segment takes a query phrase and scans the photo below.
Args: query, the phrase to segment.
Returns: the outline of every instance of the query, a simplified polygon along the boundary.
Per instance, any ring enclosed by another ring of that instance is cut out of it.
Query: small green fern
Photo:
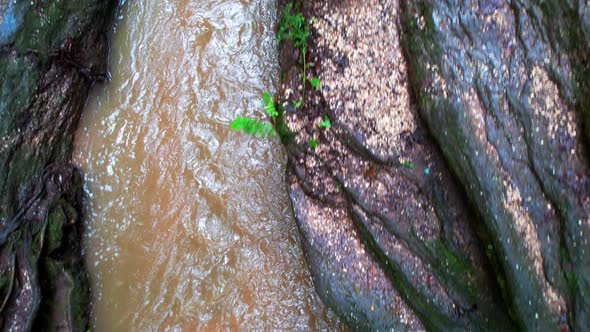
[[[308,42],[310,34],[310,25],[301,12],[294,13],[293,3],[289,3],[285,8],[279,24],[279,28],[277,34],[277,42],[280,43],[284,41],[291,41],[296,49],[297,48],[302,58],[303,68],[302,82],[303,90],[303,95],[305,95],[306,80],[307,76],[306,73],[308,64],[306,61],[306,55],[308,48]],[[318,78],[309,79],[310,84],[315,88],[319,88],[320,82]],[[302,102],[298,104],[301,106]]]
[[[276,132],[271,124],[247,117],[238,117],[231,123],[230,128],[231,130],[242,131],[250,135],[265,138],[276,136]]]
[[[273,118],[277,117],[279,115],[276,109],[276,107],[273,98],[270,94],[269,92],[265,91],[262,96],[264,108],[267,114]]]
[[[247,117],[242,117],[238,116],[230,125],[230,130],[241,131],[247,134],[259,137],[266,138],[277,136],[277,132],[271,123],[265,122]],[[269,92],[265,91],[262,95],[262,99],[265,112],[273,119],[279,116],[273,97]]]
[[[280,22],[277,34],[277,42],[292,41],[295,48],[299,49],[304,57],[308,47],[308,40],[310,32],[309,29],[309,24],[306,20],[301,12],[295,13],[293,10],[293,4],[291,3],[286,6]]]

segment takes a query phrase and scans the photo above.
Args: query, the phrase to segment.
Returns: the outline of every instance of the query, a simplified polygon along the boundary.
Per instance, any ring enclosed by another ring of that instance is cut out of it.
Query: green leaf
[[[279,24],[279,28],[277,34],[277,42],[292,41],[295,47],[299,49],[302,52],[306,50],[308,45],[309,29],[309,22],[307,22],[302,13],[294,13],[293,9],[293,5],[292,3],[286,6]]]
[[[253,119],[246,117],[238,117],[231,123],[230,128],[232,130],[238,131],[242,131],[247,134],[259,137],[267,138],[271,137],[276,136],[276,132],[272,125],[273,124],[263,122],[259,120]]]
[[[329,118],[328,118],[325,114],[324,119],[320,124],[320,127],[323,128],[330,129],[331,127],[331,123]]]
[[[310,147],[315,149],[317,147],[318,143],[313,137],[310,137],[309,144]]]
[[[413,163],[409,161],[406,161],[402,163],[402,165],[410,169],[414,169],[414,165]]]
[[[302,97],[301,99],[296,102],[294,106],[295,106],[296,109],[298,109],[303,105],[303,101],[304,101]]]
[[[265,91],[262,96],[264,108],[267,114],[274,118],[278,116],[278,114],[273,98],[270,94],[269,92]]]
[[[303,74],[301,78],[303,87],[304,95],[306,86],[305,82],[306,78],[306,69],[307,65],[306,60],[306,55],[308,48],[308,41],[310,34],[310,24],[309,22],[298,9],[294,9],[293,3],[286,5],[279,23],[277,34],[277,42],[280,43],[284,41],[290,41],[297,50],[298,48],[303,65]],[[295,105],[297,109],[303,104],[301,102]],[[313,83],[319,86],[319,81]]]
[[[321,88],[320,83],[320,79],[316,77],[311,79],[309,77],[308,80],[311,86],[316,89],[320,90]]]

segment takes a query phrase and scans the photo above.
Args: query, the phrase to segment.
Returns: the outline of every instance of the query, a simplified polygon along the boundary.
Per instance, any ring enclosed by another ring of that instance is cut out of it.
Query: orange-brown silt
[[[228,130],[232,118],[245,115],[264,120],[261,93],[266,90],[274,92],[278,75],[277,48],[274,30],[277,15],[276,0],[248,0],[162,1],[130,1],[122,7],[112,39],[110,82],[96,86],[85,110],[76,139],[75,159],[85,173],[87,200],[86,253],[93,290],[93,310],[92,331],[129,331],[284,330],[338,330],[342,327],[332,312],[326,309],[314,291],[313,284],[303,258],[284,183],[285,154],[278,139],[262,140]]]

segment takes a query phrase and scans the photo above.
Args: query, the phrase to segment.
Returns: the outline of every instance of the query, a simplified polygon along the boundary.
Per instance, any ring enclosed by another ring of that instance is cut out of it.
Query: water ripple
[[[272,25],[276,16],[275,0],[164,1],[128,2],[117,24],[111,58],[112,82],[95,89],[86,109],[77,137],[75,159],[81,164],[87,180],[88,208],[87,255],[95,290],[93,331],[227,330],[260,329],[305,330],[340,329],[337,320],[319,301],[304,263],[284,186],[285,156],[278,142],[253,139],[228,130],[228,123],[238,114],[263,118],[260,96],[263,90],[272,90],[277,76],[276,49]]]

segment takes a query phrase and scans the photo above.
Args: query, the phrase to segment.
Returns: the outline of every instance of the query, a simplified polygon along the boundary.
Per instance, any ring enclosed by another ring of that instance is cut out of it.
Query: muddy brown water
[[[334,314],[325,308],[315,293],[301,250],[284,185],[285,155],[277,139],[268,141],[248,137],[228,130],[228,124],[237,114],[264,118],[260,97],[264,90],[273,91],[278,77],[277,56],[273,28],[276,16],[275,0],[160,1],[132,1],[123,6],[112,41],[111,82],[95,88],[86,108],[76,140],[75,161],[81,165],[87,181],[87,212],[86,253],[94,290],[92,331],[301,330],[342,329]]]

